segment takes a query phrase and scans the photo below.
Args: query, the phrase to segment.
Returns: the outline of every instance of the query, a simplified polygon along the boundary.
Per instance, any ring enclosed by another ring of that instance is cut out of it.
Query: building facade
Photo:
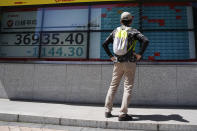
[[[111,80],[112,67],[112,63],[102,47],[102,43],[113,30],[120,25],[120,14],[125,11],[131,12],[134,18],[132,26],[145,34],[149,38],[150,43],[145,53],[142,61],[138,62],[134,89],[132,103],[138,105],[181,105],[195,106],[197,103],[197,91],[195,90],[197,86],[197,63],[197,43],[197,3],[192,1],[175,2],[165,1],[161,2],[155,1],[146,1],[142,2],[134,1],[99,1],[95,2],[87,1],[82,2],[78,1],[53,1],[56,3],[33,3],[28,5],[28,3],[19,3],[13,0],[14,4],[6,3],[1,3],[0,19],[1,23],[0,42],[0,78],[1,82],[0,87],[0,98],[34,100],[68,102],[93,103],[104,103],[104,98]],[[121,103],[122,83],[116,98],[115,103]],[[141,43],[136,43],[136,52],[138,52]]]

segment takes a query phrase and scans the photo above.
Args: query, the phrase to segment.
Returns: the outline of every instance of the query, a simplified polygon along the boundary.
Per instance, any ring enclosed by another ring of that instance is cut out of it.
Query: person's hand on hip
[[[114,63],[116,61],[116,57],[112,56],[114,57],[111,57],[111,59]]]
[[[137,61],[139,61],[140,60],[142,56],[139,54],[135,54],[137,53],[133,54],[136,56]]]

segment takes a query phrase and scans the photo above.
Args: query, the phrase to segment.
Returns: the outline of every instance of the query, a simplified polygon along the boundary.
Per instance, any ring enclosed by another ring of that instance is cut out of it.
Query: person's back
[[[119,55],[124,55],[126,54],[128,49],[127,50],[128,46],[128,30],[132,30],[131,29],[130,27],[124,27],[126,28],[120,27],[118,27],[115,32],[114,36],[113,45],[113,50],[114,54]]]
[[[132,117],[127,114],[128,110],[128,107],[131,95],[131,91],[133,86],[136,67],[136,60],[140,60],[149,42],[148,39],[137,30],[130,27],[130,26],[132,22],[132,17],[130,13],[128,12],[123,12],[121,15],[121,21],[120,21],[122,25],[114,30],[105,41],[103,44],[103,46],[106,52],[111,59],[114,63],[113,75],[109,90],[108,91],[106,98],[105,105],[105,117],[107,118],[112,117],[111,110],[112,112],[113,102],[114,96],[116,92],[122,77],[124,75],[125,80],[124,81],[124,92],[123,96],[122,103],[118,119],[119,121],[132,120]],[[139,53],[137,55],[135,52],[135,48],[136,40],[138,40],[143,45]],[[113,45],[113,51],[114,55],[113,56],[108,47],[108,46],[111,42]]]

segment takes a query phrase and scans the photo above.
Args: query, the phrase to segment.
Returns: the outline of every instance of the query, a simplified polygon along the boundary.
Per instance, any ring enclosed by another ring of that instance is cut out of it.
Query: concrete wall
[[[112,72],[112,65],[100,64],[90,65],[92,64],[85,64],[81,65],[73,64],[12,64],[0,63],[0,98],[18,99],[33,100],[52,101],[65,102],[88,103],[104,103],[106,94],[111,80]],[[138,65],[136,72],[135,83],[133,90],[133,96],[131,102],[134,105],[162,105],[166,106],[170,105],[177,106],[177,105],[184,106],[197,106],[197,65]],[[116,95],[115,103],[121,103],[123,88],[123,82],[121,82],[119,89]]]

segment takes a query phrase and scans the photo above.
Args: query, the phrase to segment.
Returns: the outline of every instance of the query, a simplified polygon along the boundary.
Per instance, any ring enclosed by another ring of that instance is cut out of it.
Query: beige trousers
[[[112,110],[113,105],[113,101],[115,94],[117,90],[122,77],[123,75],[124,77],[124,91],[122,101],[122,103],[119,115],[123,114],[127,114],[128,110],[128,106],[130,101],[132,90],[132,89],[134,82],[135,73],[136,67],[136,63],[132,62],[122,62],[120,63],[115,63],[114,66],[113,72],[112,79],[109,90],[108,91],[105,102],[105,111],[107,112],[111,112]]]

